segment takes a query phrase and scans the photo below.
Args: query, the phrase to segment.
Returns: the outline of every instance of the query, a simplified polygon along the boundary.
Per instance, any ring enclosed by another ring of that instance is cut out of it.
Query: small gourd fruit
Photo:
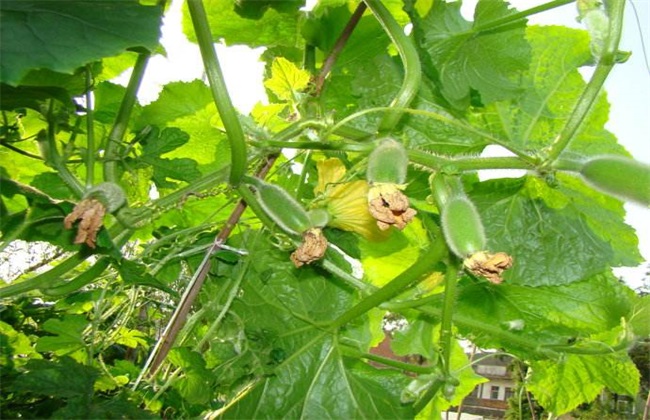
[[[301,235],[313,226],[308,213],[298,201],[279,186],[259,180],[252,181],[254,178],[247,177],[247,181],[252,183],[255,188],[255,192],[259,203],[266,215],[270,217],[284,232],[296,235]]]
[[[441,212],[441,222],[444,236],[451,251],[461,258],[466,258],[476,253],[485,249],[486,243],[484,228],[479,214],[473,203],[466,196],[453,196],[442,205]]]
[[[625,199],[637,202],[646,206],[650,205],[650,165],[626,157],[611,155],[602,155],[590,159],[585,162],[579,172],[585,180],[596,188],[606,193]]]
[[[113,213],[126,203],[126,197],[124,192],[120,186],[111,182],[104,182],[91,187],[84,195],[83,199],[96,199],[103,205],[108,213]]]
[[[369,183],[380,183],[395,184],[399,185],[404,184],[407,175],[408,163],[409,162],[407,152],[403,145],[399,142],[390,138],[386,138],[379,143],[378,147],[371,152],[368,159],[368,164],[366,176]]]
[[[414,218],[417,212],[410,207],[409,199],[402,191],[406,186],[405,184],[409,162],[407,152],[401,143],[387,137],[381,141],[376,149],[371,152],[368,158],[368,165],[366,173],[366,177],[369,184],[368,199],[368,210],[375,219],[380,230],[385,230],[393,226],[401,230]]]

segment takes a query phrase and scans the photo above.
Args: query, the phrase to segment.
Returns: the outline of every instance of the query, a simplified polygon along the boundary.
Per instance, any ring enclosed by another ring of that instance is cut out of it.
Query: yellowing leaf
[[[310,73],[300,69],[294,64],[285,58],[279,57],[273,60],[271,71],[273,76],[264,82],[265,87],[272,91],[279,99],[294,102],[298,102],[297,93],[307,87],[310,79]]]
[[[140,331],[121,327],[118,335],[115,341],[117,344],[121,344],[131,348],[136,348],[139,344],[146,348],[149,346],[146,340],[146,335]]]
[[[372,242],[365,240],[360,240],[361,259],[366,276],[373,285],[381,287],[411,266],[417,259],[422,249],[427,247],[428,241],[427,234],[419,220],[415,219],[402,231],[394,230],[387,240],[379,242]]]

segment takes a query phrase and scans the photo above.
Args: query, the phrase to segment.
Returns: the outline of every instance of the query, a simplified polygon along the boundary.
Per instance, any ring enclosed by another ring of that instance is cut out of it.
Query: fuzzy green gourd
[[[267,183],[260,180],[253,181],[259,203],[266,214],[285,232],[291,234],[300,235],[312,227],[312,222],[307,212],[300,203],[283,189],[276,185]],[[250,181],[249,176],[246,180]]]
[[[83,199],[97,199],[105,208],[108,213],[113,213],[126,203],[126,195],[120,186],[114,183],[108,182],[104,182],[91,187],[84,195]]]
[[[608,155],[602,155],[590,159],[584,163],[579,172],[587,182],[596,188],[606,193],[625,199],[637,202],[646,206],[650,205],[650,165],[628,158],[620,156]]]
[[[409,159],[408,158],[407,151],[401,143],[390,138],[386,138],[380,142],[377,148],[370,153],[368,160],[368,165],[366,173],[367,181],[372,184],[377,183],[395,184],[399,185],[404,183],[406,179]]]
[[[472,202],[466,196],[454,196],[445,202],[441,209],[441,224],[443,229],[443,233],[450,250],[460,258],[466,258],[476,253],[485,249],[486,241],[484,229],[478,211]]]

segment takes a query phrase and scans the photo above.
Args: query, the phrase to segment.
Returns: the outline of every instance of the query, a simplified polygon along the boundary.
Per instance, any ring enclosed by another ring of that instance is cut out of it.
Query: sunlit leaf
[[[107,1],[88,3],[69,3],[42,1],[26,1],[24,2],[3,2],[1,9],[2,22],[0,35],[2,39],[0,80],[15,86],[29,69],[44,68],[65,73],[72,73],[77,67],[106,56],[116,55],[128,48],[142,47],[152,50],[158,43],[161,10],[159,7],[143,6],[134,1]],[[54,38],[57,42],[43,42]]]

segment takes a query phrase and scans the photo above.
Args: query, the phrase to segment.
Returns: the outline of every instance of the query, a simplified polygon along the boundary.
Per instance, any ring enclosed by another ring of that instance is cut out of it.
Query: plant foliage
[[[641,260],[634,230],[625,224],[622,198],[650,185],[650,168],[633,160],[606,128],[608,105],[601,86],[617,62],[624,1],[578,2],[580,16],[600,19],[586,30],[528,25],[526,17],[568,3],[556,0],[522,12],[501,0],[479,0],[471,22],[460,15],[460,3],[419,0],[320,1],[308,12],[301,1],[189,0],[183,14],[184,32],[201,47],[208,81],[167,83],[156,101],[142,106],[135,100],[150,57],[161,52],[158,42],[166,6],[140,1],[59,2],[28,0],[1,3],[0,250],[7,250],[21,239],[36,250],[52,246],[53,256],[0,287],[1,398],[4,417],[51,417],[404,418],[432,416],[462,401],[483,378],[473,373],[459,340],[513,355],[528,373],[521,384],[547,412],[558,416],[594,399],[603,389],[635,397],[641,378],[627,350],[648,334],[649,304],[612,275],[613,267],[637,265]],[[212,42],[265,48],[267,104],[259,104],[246,116],[232,107]],[[602,154],[618,156],[634,175],[605,183],[616,198],[594,188],[580,176],[585,161]],[[393,352],[421,363],[375,355],[387,318],[405,325],[393,338]],[[370,152],[389,142],[404,158],[373,157],[371,173],[401,174],[390,179],[365,176]],[[476,171],[484,169],[526,169],[522,177],[480,181]],[[441,215],[441,211],[460,201],[471,209],[471,222]],[[461,245],[473,254],[451,253],[447,242],[452,236],[476,242]],[[490,144],[509,150],[512,157],[485,157],[480,154]],[[127,88],[109,81],[129,66],[134,68]],[[578,71],[583,65],[596,67],[587,83]]]

